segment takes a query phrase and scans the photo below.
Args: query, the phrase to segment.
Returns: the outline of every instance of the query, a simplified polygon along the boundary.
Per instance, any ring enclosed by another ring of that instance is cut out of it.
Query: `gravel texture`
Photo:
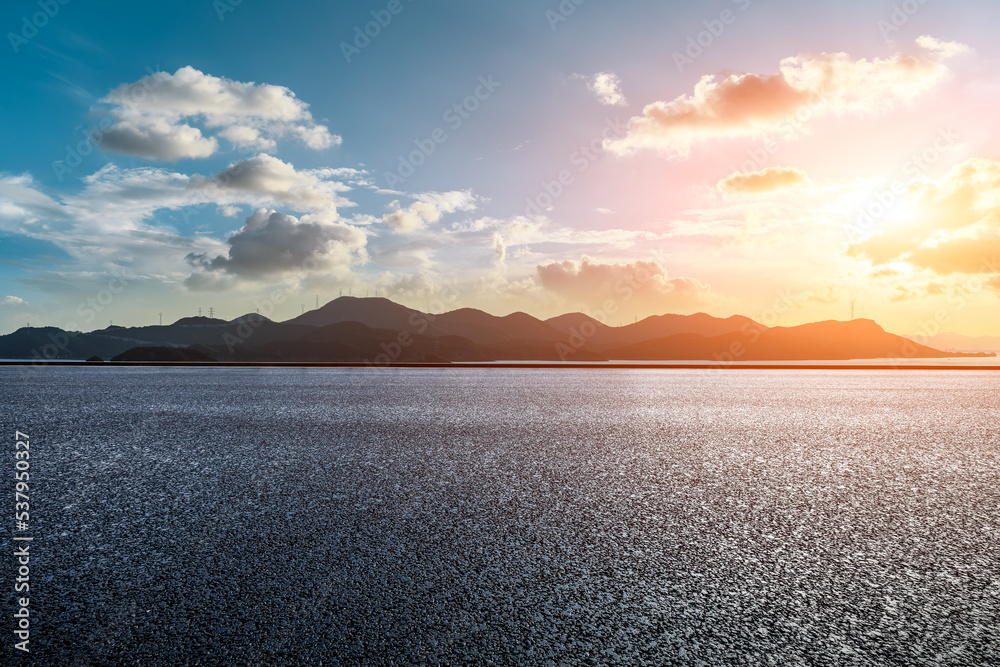
[[[0,368],[2,432],[28,431],[32,438],[32,656],[14,656],[8,627],[3,649],[9,664],[150,665],[414,664],[555,665],[980,665],[1000,663],[1000,429],[1000,375],[974,372],[860,371],[506,370]],[[5,585],[6,609],[13,609],[12,585]]]

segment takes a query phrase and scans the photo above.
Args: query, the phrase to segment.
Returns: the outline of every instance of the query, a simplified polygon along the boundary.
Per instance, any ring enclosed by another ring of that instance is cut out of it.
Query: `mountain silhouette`
[[[544,321],[522,312],[499,317],[476,309],[464,308],[440,314],[423,313],[382,298],[342,297],[285,322],[276,322],[254,312],[229,321],[203,317],[187,317],[165,326],[124,327],[115,326],[86,333],[65,331],[52,327],[24,328],[0,337],[0,358],[28,360],[110,358],[158,360],[177,359],[196,353],[207,359],[238,362],[365,362],[382,365],[399,362],[508,361],[688,360],[715,363],[738,361],[809,361],[893,358],[934,358],[989,355],[948,353],[889,333],[872,320],[818,322],[794,327],[768,327],[742,316],[718,318],[706,314],[654,316],[622,327],[611,327],[581,313],[569,313]]]
[[[413,330],[421,327],[420,322],[428,323],[427,315],[416,310],[401,305],[383,297],[356,297],[348,296],[338,298],[314,310],[309,311],[286,322],[292,324],[316,327],[322,327],[343,322],[359,322],[374,329],[391,329],[401,331]],[[434,331],[442,336],[447,332]]]
[[[225,320],[201,316],[181,318],[174,323],[174,326],[217,326],[229,323]]]
[[[634,360],[678,359],[726,362],[739,361],[780,361],[872,359],[887,358],[944,358],[956,355],[917,344],[906,338],[885,332],[878,324],[870,320],[855,320],[850,322],[828,321],[797,326],[733,332],[719,336],[709,337],[692,334],[682,334],[647,341],[605,352],[611,359]]]
[[[619,327],[611,327],[583,313],[573,313],[550,318],[546,322],[567,336],[580,335],[592,346],[617,346],[657,339],[680,334],[695,334],[708,337],[743,331],[761,331],[768,328],[763,325],[743,316],[734,316],[724,319],[718,318],[702,313],[684,316],[672,314],[648,317],[638,322]]]
[[[527,314],[520,312],[501,317],[495,316],[480,310],[469,308],[464,308],[433,316],[433,323],[435,327],[454,335],[485,343],[507,342],[517,340],[559,341],[566,337],[563,333],[542,321]]]

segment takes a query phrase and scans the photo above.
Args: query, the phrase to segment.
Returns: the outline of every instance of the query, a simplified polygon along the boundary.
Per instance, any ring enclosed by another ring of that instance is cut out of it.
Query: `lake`
[[[777,665],[987,664],[1000,662],[1000,375],[990,371],[483,369],[2,368],[0,416],[12,470],[15,428],[31,435],[32,658],[40,664],[180,664],[200,658],[203,664],[732,664]]]

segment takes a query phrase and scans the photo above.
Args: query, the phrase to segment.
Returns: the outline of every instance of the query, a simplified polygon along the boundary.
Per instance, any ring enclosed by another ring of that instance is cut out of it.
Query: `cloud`
[[[293,165],[268,155],[262,154],[252,158],[235,162],[209,179],[200,176],[192,177],[191,190],[214,201],[235,199],[261,205],[268,203],[286,204],[304,211],[323,211],[334,215],[338,205],[352,205],[349,201],[339,197],[339,193],[350,189],[339,182],[322,180],[315,174],[324,172],[297,171]]]
[[[219,132],[219,135],[229,140],[235,148],[247,148],[264,151],[274,151],[277,145],[274,140],[262,136],[258,130],[250,127],[242,126],[232,126],[226,128]]]
[[[293,266],[313,247],[318,268],[341,269],[366,258],[366,234],[338,218],[336,206],[352,205],[337,194],[348,187],[338,182],[321,180],[335,170],[296,171],[292,166],[267,155],[236,163],[217,175],[194,176],[154,167],[123,169],[111,164],[83,178],[83,190],[56,198],[45,195],[30,177],[0,174],[0,228],[47,242],[65,252],[71,264],[62,273],[69,278],[62,283],[46,282],[41,288],[65,293],[80,283],[71,277],[106,272],[109,266],[123,266],[158,283],[217,289],[236,286],[255,273],[277,273],[284,267]],[[166,210],[179,211],[186,219],[191,211],[210,220],[217,210],[217,221],[240,214],[240,209],[272,209],[281,204],[304,212],[300,227],[282,226],[279,218],[268,226],[251,224],[234,235],[230,242],[202,233],[181,237],[157,215]],[[192,261],[199,269],[191,273]],[[254,243],[270,246],[257,249]]]
[[[670,278],[658,262],[639,261],[624,264],[604,262],[584,255],[580,261],[570,260],[537,265],[537,278],[542,288],[562,298],[571,304],[581,304],[588,308],[599,310],[605,309],[609,300],[615,303],[619,310],[628,305],[628,310],[660,313],[689,309],[705,302],[710,298],[710,288],[691,278]]]
[[[693,145],[712,140],[753,136],[780,134],[792,115],[809,105],[813,113],[875,113],[890,108],[897,102],[909,102],[942,80],[949,72],[943,61],[967,50],[966,46],[923,37],[917,40],[918,55],[898,54],[886,59],[853,60],[845,53],[799,55],[782,60],[777,74],[731,74],[723,76],[705,75],[696,85],[692,95],[680,96],[669,102],[659,101],[645,106],[642,116],[631,118],[625,138],[605,140],[605,148],[619,155],[645,149],[658,150],[669,156],[686,156]]]
[[[952,42],[947,42],[928,36],[920,36],[915,41],[917,46],[928,51],[937,53],[944,58],[950,58],[955,56],[972,52],[972,49],[968,46],[960,43]]]
[[[3,300],[3,304],[8,305],[25,305],[28,303],[20,297],[10,295],[6,295]]]
[[[918,297],[918,294],[904,286],[900,285],[895,287],[895,290],[890,297],[890,301],[897,303],[911,300]]]
[[[0,173],[0,229],[23,233],[41,221],[66,220],[66,214],[60,202],[40,191],[39,186],[30,175],[15,175]]]
[[[423,241],[414,241],[403,245],[384,247],[373,247],[371,253],[372,260],[380,265],[403,268],[430,268],[434,266],[434,249],[427,243]]]
[[[608,72],[603,72],[597,74],[587,82],[588,89],[596,95],[601,104],[612,106],[620,106],[627,105],[627,101],[621,91],[620,82],[618,75]]]
[[[174,125],[161,118],[148,118],[139,122],[131,120],[121,119],[108,129],[103,138],[102,146],[104,150],[151,159],[156,159],[173,162],[185,158],[207,158],[217,151],[219,142],[213,137],[205,138],[200,129],[187,125]]]
[[[496,265],[503,265],[505,264],[507,252],[505,243],[503,237],[500,233],[493,233],[493,244],[494,248],[493,259]]]
[[[427,203],[417,201],[405,209],[399,209],[383,216],[383,221],[391,227],[396,232],[405,233],[423,229],[427,223],[437,222],[441,217],[441,211],[432,205]]]
[[[918,268],[928,269],[940,275],[954,274],[1000,273],[1000,162],[984,159],[971,159],[955,167],[940,179],[920,181],[910,184],[905,195],[909,215],[888,220],[879,233],[847,248],[850,256],[867,258],[877,265],[902,260]]]
[[[782,167],[772,167],[762,171],[747,173],[737,172],[719,181],[718,188],[724,192],[744,194],[757,194],[786,189],[808,184],[809,180],[805,172],[799,169]]]
[[[994,231],[971,238],[961,238],[919,248],[910,253],[906,259],[915,266],[928,269],[942,275],[957,273],[971,274],[982,273],[1000,273],[1000,233]]]
[[[124,169],[110,164],[83,178],[83,189],[71,195],[63,195],[58,199],[45,195],[30,177],[0,175],[0,227],[50,240],[85,234],[113,234],[133,230],[145,230],[157,228],[153,220],[159,210],[179,210],[186,218],[189,211],[214,205],[224,217],[240,213],[235,207],[268,208],[287,206],[297,211],[316,214],[331,222],[338,219],[337,208],[355,206],[352,202],[340,195],[351,187],[325,178],[332,170],[312,170],[298,171],[291,165],[266,154],[236,162],[214,175],[190,175],[155,167]]]
[[[403,276],[396,276],[387,272],[380,281],[381,289],[387,297],[402,302],[418,303],[418,309],[429,310],[428,306],[430,301],[440,301],[440,296],[448,290],[439,285],[432,276],[424,272],[420,272]]]
[[[367,171],[346,167],[341,167],[337,168],[321,168],[308,170],[304,173],[310,173],[318,178],[326,180],[331,179],[342,179],[359,181],[363,181],[368,173]]]
[[[244,226],[228,239],[228,254],[210,258],[205,254],[189,254],[187,258],[190,263],[206,271],[219,271],[243,277],[255,278],[293,270],[301,270],[332,264],[349,265],[355,257],[363,253],[366,242],[365,234],[358,229],[342,224],[333,224],[302,220],[273,210],[259,209],[246,219]]]
[[[162,72],[153,73],[131,84],[122,84],[99,101],[108,106],[107,113],[113,123],[103,133],[102,146],[105,150],[152,159],[170,161],[186,158],[205,158],[218,151],[218,140],[213,136],[204,136],[203,131],[218,130],[218,135],[230,141],[236,147],[273,151],[276,139],[291,135],[316,151],[340,144],[341,138],[313,120],[307,104],[296,98],[292,91],[282,86],[235,81],[210,75],[188,66],[179,69],[173,74]]]
[[[399,208],[383,216],[383,221],[395,231],[401,233],[413,232],[424,228],[429,224],[438,222],[444,213],[450,213],[460,210],[467,211],[476,209],[476,197],[469,191],[452,191],[442,193],[434,192],[417,195],[418,200],[406,208]],[[399,207],[398,202],[392,202],[394,206]]]
[[[432,205],[443,213],[451,213],[457,211],[468,211],[475,210],[477,206],[477,198],[470,189],[463,191],[433,192],[424,193],[416,195],[418,200]]]
[[[82,179],[84,188],[80,191],[57,200],[42,194],[32,179],[0,177],[0,227],[15,227],[22,232],[32,233],[37,222],[38,237],[52,240],[53,232],[111,234],[154,227],[153,218],[160,210],[180,210],[186,218],[189,210],[203,209],[207,205],[218,206],[223,217],[239,213],[233,207],[244,206],[252,208],[287,206],[297,211],[317,214],[332,222],[338,218],[337,208],[355,205],[340,194],[352,188],[338,181],[324,179],[326,172],[322,170],[297,171],[292,165],[267,155],[261,155],[236,162],[214,175],[189,175],[155,167],[125,169],[109,164]]]

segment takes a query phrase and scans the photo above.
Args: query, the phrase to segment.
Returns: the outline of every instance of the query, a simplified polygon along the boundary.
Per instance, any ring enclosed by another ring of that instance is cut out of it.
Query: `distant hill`
[[[578,334],[584,337],[589,345],[603,347],[638,343],[680,334],[696,334],[701,336],[712,337],[737,332],[764,331],[767,327],[746,317],[734,316],[724,319],[718,318],[702,313],[690,315],[670,315],[652,316],[635,323],[619,327],[608,326],[582,313],[571,313],[546,320],[547,323],[568,336]]]
[[[720,361],[780,361],[873,359],[880,358],[945,358],[953,355],[921,345],[902,337],[886,332],[872,320],[855,320],[850,322],[830,321],[803,325],[795,327],[777,327],[756,332],[728,333],[720,336],[708,337],[695,334],[683,334],[646,341],[606,352],[613,359],[674,359]]]
[[[716,318],[706,314],[654,316],[623,327],[610,327],[582,313],[570,313],[543,321],[521,312],[500,317],[475,309],[465,308],[441,314],[426,314],[382,298],[343,297],[286,322],[275,322],[253,312],[230,321],[213,318],[185,318],[166,326],[123,327],[115,326],[86,333],[65,331],[51,327],[21,329],[0,337],[0,359],[86,359],[94,356],[135,361],[208,360],[247,362],[290,361],[349,361],[382,364],[392,362],[533,360],[538,361],[659,360],[733,361],[828,360],[891,358],[939,358],[956,355],[888,333],[871,320],[831,321],[792,327],[768,328],[745,317]]]
[[[971,337],[953,333],[943,333],[928,337],[916,335],[906,337],[912,340],[943,350],[958,352],[1000,352],[1000,337],[990,336]]]
[[[23,327],[11,333],[0,337],[0,358],[40,360],[59,359],[85,359],[92,356],[108,358],[125,350],[130,346],[117,339],[107,338],[99,335],[69,332],[53,327]]]
[[[613,328],[588,315],[578,312],[574,312],[561,315],[547,319],[545,322],[562,333],[566,336],[573,335],[574,330],[578,333],[586,337],[590,337],[599,333],[614,331]]]
[[[349,296],[338,298],[317,309],[312,310],[285,322],[287,324],[321,327],[343,322],[359,322],[369,327],[379,329],[390,329],[400,331],[412,331],[419,327],[421,322],[428,324],[425,314],[398,304],[388,299],[379,297],[366,298]],[[435,332],[442,335],[446,332]]]
[[[229,323],[225,320],[200,316],[193,316],[179,319],[174,324],[174,326],[219,326]]]
[[[469,340],[454,336],[444,336],[432,337],[414,333],[410,334],[389,329],[375,329],[357,322],[341,322],[322,327],[317,327],[306,335],[294,340],[284,340],[269,342],[251,349],[252,354],[262,354],[268,358],[280,361],[335,361],[370,362],[377,365],[393,362],[454,361],[489,361],[495,358],[489,351]],[[237,360],[242,360],[243,352],[238,352],[231,356]]]
[[[514,340],[534,340],[557,341],[565,337],[561,332],[542,321],[524,313],[516,313],[502,317],[495,316],[480,310],[465,308],[441,314],[428,314],[405,307],[383,298],[339,297],[320,308],[291,319],[286,323],[321,327],[342,322],[359,322],[374,329],[388,329],[418,333],[429,336],[458,336],[484,343],[490,343]]]
[[[495,316],[476,309],[465,308],[434,316],[432,321],[435,327],[448,333],[489,344],[517,340],[542,341],[557,342],[565,339],[565,334],[543,321],[521,312],[515,313],[502,317]]]
[[[744,316],[734,316],[723,319],[714,317],[704,313],[696,313],[688,316],[671,314],[648,317],[636,323],[621,327],[623,339],[629,342],[635,342],[679,334],[696,334],[701,336],[712,337],[739,332],[762,331],[768,328]]]
[[[228,322],[230,324],[239,324],[244,323],[255,324],[265,322],[270,323],[274,321],[258,313],[249,313],[233,319]]]

